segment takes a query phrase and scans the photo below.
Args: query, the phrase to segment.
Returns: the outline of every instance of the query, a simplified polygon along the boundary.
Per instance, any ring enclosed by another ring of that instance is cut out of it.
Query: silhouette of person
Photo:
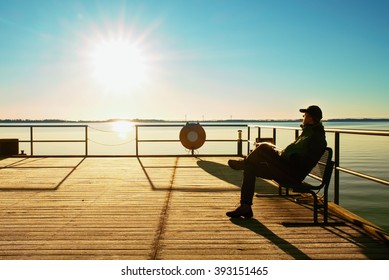
[[[267,143],[263,143],[254,149],[244,160],[229,160],[228,164],[232,169],[239,170],[243,170],[243,179],[241,189],[241,193],[240,206],[233,211],[227,212],[226,215],[232,218],[236,218],[240,217],[251,218],[253,214],[251,207],[253,199],[255,186],[256,177],[274,180],[279,183],[283,182],[294,183],[298,183],[302,182],[319,160],[323,153],[327,145],[324,128],[321,122],[322,116],[322,111],[317,105],[312,105],[305,109],[300,109],[300,112],[304,113],[303,118],[301,135],[293,142],[281,151],[277,151],[274,145]]]

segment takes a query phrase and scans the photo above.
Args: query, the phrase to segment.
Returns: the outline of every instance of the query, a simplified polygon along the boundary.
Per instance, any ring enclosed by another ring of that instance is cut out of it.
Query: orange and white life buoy
[[[197,123],[188,123],[181,129],[179,137],[180,141],[184,147],[191,150],[195,150],[201,147],[204,143],[206,138],[206,134],[205,131],[201,125]]]

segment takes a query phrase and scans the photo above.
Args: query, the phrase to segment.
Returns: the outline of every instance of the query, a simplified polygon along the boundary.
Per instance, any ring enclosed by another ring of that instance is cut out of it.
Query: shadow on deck
[[[239,200],[240,192],[241,173],[226,167],[227,158],[192,158],[188,157],[146,158],[28,158],[21,160],[16,157],[0,160],[0,259],[272,259],[389,259],[388,247],[366,235],[361,229],[348,223],[343,226],[285,228],[281,223],[285,221],[309,222],[312,218],[311,206],[297,204],[290,199],[278,196],[276,188],[259,179],[257,183],[257,194],[253,204],[254,219],[230,219],[225,216],[225,212],[236,206]]]

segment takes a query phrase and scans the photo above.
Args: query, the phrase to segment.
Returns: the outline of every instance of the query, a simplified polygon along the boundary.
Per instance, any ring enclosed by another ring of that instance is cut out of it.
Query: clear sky
[[[0,118],[93,120],[115,118],[151,118],[172,120],[233,119],[271,119],[300,118],[299,109],[315,103],[323,108],[324,118],[389,118],[389,1],[365,0],[188,0],[143,1],[75,0],[22,0],[4,1],[0,0]]]

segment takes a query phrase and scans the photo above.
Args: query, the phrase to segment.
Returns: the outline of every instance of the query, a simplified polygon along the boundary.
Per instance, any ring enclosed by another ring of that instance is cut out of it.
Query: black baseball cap
[[[307,112],[308,113],[313,117],[317,119],[317,120],[321,120],[323,116],[322,114],[322,110],[317,106],[316,105],[312,105],[305,109],[300,109],[300,112],[305,113]]]

